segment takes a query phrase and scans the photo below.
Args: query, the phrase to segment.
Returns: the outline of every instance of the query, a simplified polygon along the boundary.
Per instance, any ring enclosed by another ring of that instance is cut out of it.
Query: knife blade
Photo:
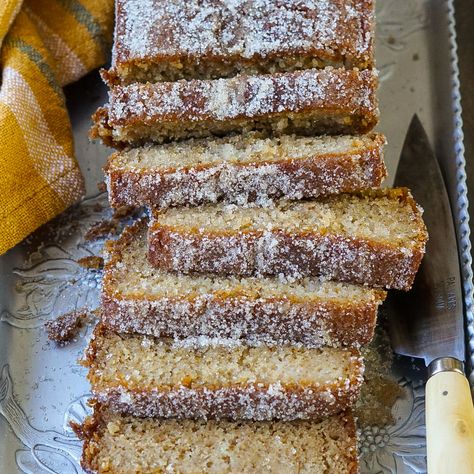
[[[449,200],[439,163],[430,145],[425,131],[416,114],[412,120],[405,140],[395,178],[395,186],[404,186],[410,188],[416,201],[424,209],[423,218],[427,227],[429,236],[425,255],[411,291],[405,293],[397,292],[390,295],[387,304],[389,330],[393,349],[400,354],[423,358],[427,366],[434,360],[441,357],[453,357],[461,361],[465,360],[464,325],[461,279],[456,237]]]
[[[392,293],[387,304],[389,329],[392,345],[396,353],[423,358],[428,368],[428,380],[426,384],[426,424],[428,473],[433,474],[474,474],[474,408],[469,385],[464,373],[463,362],[465,358],[464,327],[461,280],[456,238],[449,200],[439,163],[431,148],[425,131],[418,117],[414,115],[406,137],[396,175],[395,185],[410,187],[415,199],[424,209],[423,217],[428,230],[429,238],[425,255],[411,291],[404,293]]]

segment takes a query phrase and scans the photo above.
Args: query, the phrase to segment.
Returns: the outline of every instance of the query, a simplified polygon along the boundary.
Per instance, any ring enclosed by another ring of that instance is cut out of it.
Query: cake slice
[[[310,421],[278,422],[248,422],[146,419],[117,415],[96,404],[93,416],[86,419],[82,427],[75,426],[75,430],[84,442],[81,464],[86,472],[97,474],[113,473],[118,474],[140,473],[145,474],[171,472],[185,474],[205,473],[210,474],[249,474],[259,472],[278,474],[356,474],[358,470],[356,427],[352,415],[348,413],[331,417],[320,422]]]
[[[146,222],[139,222],[126,229],[119,240],[107,242],[107,256],[102,287],[102,301],[101,320],[105,327],[121,333],[137,333],[156,337],[213,339],[220,338],[240,339],[250,345],[267,344],[300,344],[307,347],[334,346],[358,347],[369,342],[373,337],[378,307],[386,296],[385,292],[354,285],[307,278],[300,281],[286,284],[275,278],[228,277],[215,275],[188,275],[163,271],[153,268],[147,260],[146,233]]]
[[[84,364],[89,367],[88,377],[95,398],[114,412],[143,417],[162,417],[223,419],[273,420],[316,419],[338,413],[354,405],[358,397],[363,379],[363,361],[358,351],[332,348],[312,349],[290,346],[266,346],[250,347],[224,339],[212,344],[198,340],[175,342],[170,340],[112,333],[99,324],[86,352]]]
[[[91,137],[100,137],[106,144],[117,147],[154,142],[160,143],[173,140],[228,134],[234,132],[263,131],[278,134],[315,134],[319,133],[344,134],[366,133],[376,125],[378,118],[376,95],[377,74],[374,70],[338,69],[330,67],[323,69],[311,69],[293,72],[251,76],[242,75],[227,79],[211,80],[200,80],[122,85],[111,86],[108,106],[99,109],[93,117],[95,123],[91,131]]]
[[[242,205],[253,201],[264,203],[271,199],[281,197],[297,199],[355,191],[367,188],[379,187],[386,174],[383,158],[384,135],[378,134],[351,136],[299,137],[292,135],[268,138],[252,133],[243,135],[209,139],[194,139],[176,143],[135,148],[115,153],[110,157],[105,169],[110,204],[115,207],[145,205],[162,208],[181,205],[197,205],[221,200]]]
[[[150,263],[158,268],[183,272],[203,272],[240,275],[281,275],[293,278],[320,276],[330,279],[373,286],[408,290],[411,286],[424,253],[427,233],[421,216],[422,212],[407,189],[399,188],[338,195],[312,200],[291,202],[284,200],[277,201],[275,206],[244,208],[220,203],[193,208],[169,209],[165,211],[154,211],[148,235]]]
[[[374,5],[372,0],[317,0],[310,2],[302,2],[295,0],[282,2],[255,0],[248,1],[200,0],[175,1],[155,0],[116,0],[116,19],[112,66],[108,74],[113,81],[136,82],[176,81],[180,79],[229,77],[241,73],[266,73],[332,65],[365,68],[373,65]]]

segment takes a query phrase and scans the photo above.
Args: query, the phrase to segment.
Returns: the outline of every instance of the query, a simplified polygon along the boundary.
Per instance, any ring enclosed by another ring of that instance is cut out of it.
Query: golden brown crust
[[[89,270],[101,270],[103,267],[104,262],[102,257],[96,256],[86,256],[88,257],[83,257],[77,260],[77,262],[80,266]]]
[[[94,400],[90,400],[89,402],[93,407],[93,414],[85,418],[83,424],[71,423],[71,427],[79,439],[83,441],[81,461],[81,466],[86,473],[99,473],[100,469],[97,464],[96,457],[99,451],[99,447],[100,439],[102,438],[104,429],[106,429],[106,423],[104,418],[107,416],[106,409]]]
[[[160,143],[171,140],[193,137],[202,137],[254,130],[268,131],[275,133],[317,134],[325,132],[335,134],[349,134],[368,133],[378,122],[378,113],[376,97],[377,75],[373,70],[352,70],[325,68],[257,76],[240,76],[212,81],[197,80],[160,83],[135,84],[112,87],[108,106],[99,110],[94,117],[95,124],[91,132],[92,137],[101,137],[105,143],[120,147],[125,145],[152,142]]]
[[[364,363],[359,351],[355,349],[347,349],[350,359],[346,377],[321,384],[314,384],[310,381],[290,384],[278,383],[270,385],[258,382],[249,382],[221,384],[203,383],[195,384],[192,380],[176,385],[155,384],[148,386],[137,386],[132,382],[120,376],[112,383],[104,382],[101,378],[101,361],[99,355],[110,331],[102,325],[98,323],[81,364],[89,368],[88,376],[95,399],[113,412],[131,416],[161,418],[253,420],[257,421],[276,420],[319,419],[339,413],[354,406],[359,396],[363,381]]]
[[[132,389],[119,386],[109,388],[105,391],[93,390],[94,396],[109,409],[114,412],[130,416],[158,418],[248,420],[260,421],[279,420],[285,421],[300,420],[317,420],[340,413],[354,406],[359,396],[363,378],[351,378],[348,383],[327,384],[323,387],[309,386],[302,389],[295,387],[280,387],[276,396],[272,386],[262,386],[255,384],[217,388],[191,388],[183,387],[165,390],[159,388],[147,389]]]
[[[127,249],[133,241],[141,238],[146,222],[138,222],[124,231],[118,240],[107,244],[108,260],[104,270],[101,321],[107,328],[120,333],[135,333],[159,337],[182,338],[204,336],[212,338],[238,338],[250,343],[285,344],[302,344],[307,347],[332,346],[358,347],[369,342],[373,337],[378,307],[387,294],[382,291],[373,292],[375,297],[362,300],[311,298],[304,300],[287,295],[280,298],[270,298],[247,294],[236,284],[233,289],[222,292],[215,291],[208,294],[176,297],[154,296],[130,287],[130,293],[124,294],[117,289],[118,283],[123,277],[121,270]]]
[[[364,194],[377,195],[389,195],[411,207],[413,211],[413,218],[417,223],[419,230],[417,238],[410,249],[406,249],[397,244],[342,235],[316,232],[288,233],[282,230],[215,231],[193,230],[160,224],[158,211],[150,226],[148,235],[149,249],[149,261],[155,267],[172,271],[193,272],[203,272],[223,274],[250,275],[285,275],[293,277],[318,276],[340,281],[362,284],[374,287],[390,288],[410,290],[424,253],[427,235],[420,211],[408,190],[403,188],[389,190],[371,191]]]
[[[111,147],[119,148],[123,148],[124,144],[115,143],[112,137],[112,129],[108,125],[108,112],[106,106],[103,107],[99,107],[96,112],[94,112],[91,118],[93,125],[89,132],[89,138],[92,140],[101,139],[104,145]]]
[[[66,313],[46,322],[45,327],[49,340],[54,341],[61,346],[65,345],[72,341],[84,324],[88,317],[88,309],[83,308]]]
[[[272,232],[273,249],[278,248],[278,255],[270,257],[261,244],[268,232],[248,231],[237,236],[233,234],[226,235],[185,233],[181,230],[155,224],[150,228],[149,239],[149,261],[155,267],[172,271],[201,272],[223,274],[235,274],[244,276],[259,275],[284,275],[292,278],[310,276],[324,277],[330,279],[381,288],[406,290],[410,289],[424,253],[424,242],[414,248],[410,256],[397,246],[333,235],[307,234],[301,237],[279,231]],[[239,255],[231,261],[225,256],[229,254],[231,248]],[[320,251],[313,249],[325,249]]]
[[[257,1],[249,2],[234,2],[232,6],[221,0],[166,2],[159,0],[144,4],[130,0],[118,0],[116,4],[116,25],[112,68],[107,74],[109,80],[132,82],[225,77],[247,72],[264,73],[328,65],[364,68],[373,66],[374,5],[372,0],[341,0],[317,1],[303,5],[292,2]]]
[[[140,84],[112,87],[108,122],[113,126],[122,126],[138,124],[157,125],[164,121],[179,124],[188,121],[220,121],[232,119],[245,119],[268,115],[281,116],[282,112],[293,113],[308,113],[319,108],[327,110],[336,109],[349,113],[372,114],[376,108],[375,96],[377,81],[377,74],[374,70],[338,69],[328,67],[323,70],[310,70],[255,76],[242,75],[234,78],[211,81],[200,80],[180,81],[172,83]]]
[[[150,300],[140,295],[129,298],[110,296],[105,289],[102,299],[101,322],[113,331],[179,339],[188,337],[231,338],[238,337],[250,344],[301,344],[307,347],[333,346],[358,347],[366,344],[372,340],[375,328],[378,302],[343,306],[328,302],[313,302],[305,304],[292,304],[287,300],[270,299],[254,301],[239,297],[210,298],[203,304],[203,300],[186,298],[171,300]]]
[[[291,199],[311,198],[325,195],[352,192],[367,188],[379,187],[386,175],[386,170],[383,160],[383,148],[386,138],[380,134],[374,134],[369,137],[371,141],[358,148],[338,153],[324,153],[297,159],[283,157],[279,160],[238,163],[227,162],[201,163],[193,166],[158,168],[141,168],[129,169],[116,163],[117,154],[111,155],[104,170],[107,177],[110,204],[114,207],[129,205],[162,208],[181,205],[198,205],[208,202],[224,201],[239,204],[283,197]]]

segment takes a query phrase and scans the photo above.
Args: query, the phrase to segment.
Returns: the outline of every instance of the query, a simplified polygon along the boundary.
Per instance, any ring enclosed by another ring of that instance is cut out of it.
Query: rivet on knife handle
[[[432,362],[429,369],[432,374],[426,385],[426,418],[427,440],[428,474],[474,474],[474,408],[468,381],[462,371],[462,363],[453,358],[442,358]]]

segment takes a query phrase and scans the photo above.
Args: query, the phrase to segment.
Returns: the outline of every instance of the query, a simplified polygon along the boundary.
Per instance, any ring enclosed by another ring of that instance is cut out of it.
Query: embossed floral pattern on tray
[[[83,237],[88,226],[110,215],[105,198],[102,194],[81,204],[51,225],[52,236],[48,242],[33,248],[24,267],[15,268],[17,301],[15,308],[4,313],[3,320],[17,329],[28,329],[39,330],[46,319],[64,312],[65,307],[77,308],[85,305],[93,308],[97,306],[100,283],[99,273],[89,273],[77,264],[77,259],[85,255],[99,255],[102,242],[85,242]],[[0,413],[7,421],[24,446],[15,453],[17,465],[21,472],[66,474],[79,472],[80,444],[69,426],[70,422],[80,423],[90,411],[87,405],[88,394],[81,395],[71,402],[65,411],[63,425],[56,431],[41,430],[31,424],[17,399],[13,395],[13,384],[8,365],[4,365],[0,380]],[[394,426],[375,426],[364,428],[360,433],[360,454],[363,473],[374,473],[424,472],[424,453],[423,386],[414,387],[414,383],[402,377],[400,383],[405,390],[406,396],[394,405],[394,416],[397,422]],[[98,203],[104,208],[101,212],[93,211]],[[66,223],[75,223],[69,230]]]
[[[82,472],[79,463],[81,445],[69,425],[70,421],[81,422],[89,412],[87,385],[68,387],[64,372],[49,372],[45,375],[37,374],[31,390],[23,387],[27,380],[28,364],[35,362],[32,354],[43,363],[61,359],[59,363],[72,373],[79,371],[76,362],[91,327],[86,327],[77,342],[68,347],[55,350],[45,342],[43,327],[45,321],[65,312],[85,306],[97,307],[100,284],[100,273],[87,271],[76,262],[81,257],[101,255],[101,242],[85,242],[83,236],[89,227],[109,213],[106,206],[106,195],[102,193],[83,202],[28,239],[12,253],[10,260],[2,260],[10,279],[5,304],[0,315],[0,332],[7,335],[3,349],[0,343],[0,355],[5,355],[0,364],[0,436],[8,440],[8,451],[0,450],[0,472],[6,472],[3,465],[16,466],[16,472],[31,474],[78,474]],[[378,426],[367,427],[360,431],[360,447],[361,469],[363,473],[422,473],[426,471],[425,453],[423,381],[409,376],[410,371],[401,370],[398,376],[406,396],[396,402],[393,412],[396,423],[392,426]],[[430,27],[428,0],[378,0],[377,41],[383,53],[379,66],[382,88],[390,86],[397,67],[397,56],[407,50],[418,33]],[[43,380],[57,384],[56,400],[61,401],[60,408],[53,404],[40,410],[48,413],[54,421],[41,421],[32,407],[37,385]],[[33,346],[31,354],[6,350],[8,338],[17,335],[23,349]],[[23,356],[26,365],[22,367],[19,361]],[[10,458],[1,459],[2,452]]]
[[[402,377],[399,381],[400,386],[404,387],[405,397],[397,400],[392,410],[394,417],[397,421],[393,426],[371,426],[363,428],[360,433],[359,446],[362,472],[369,474],[406,472],[408,467],[413,473],[422,473],[426,471],[426,452],[424,414],[424,383],[415,383],[406,378]]]

